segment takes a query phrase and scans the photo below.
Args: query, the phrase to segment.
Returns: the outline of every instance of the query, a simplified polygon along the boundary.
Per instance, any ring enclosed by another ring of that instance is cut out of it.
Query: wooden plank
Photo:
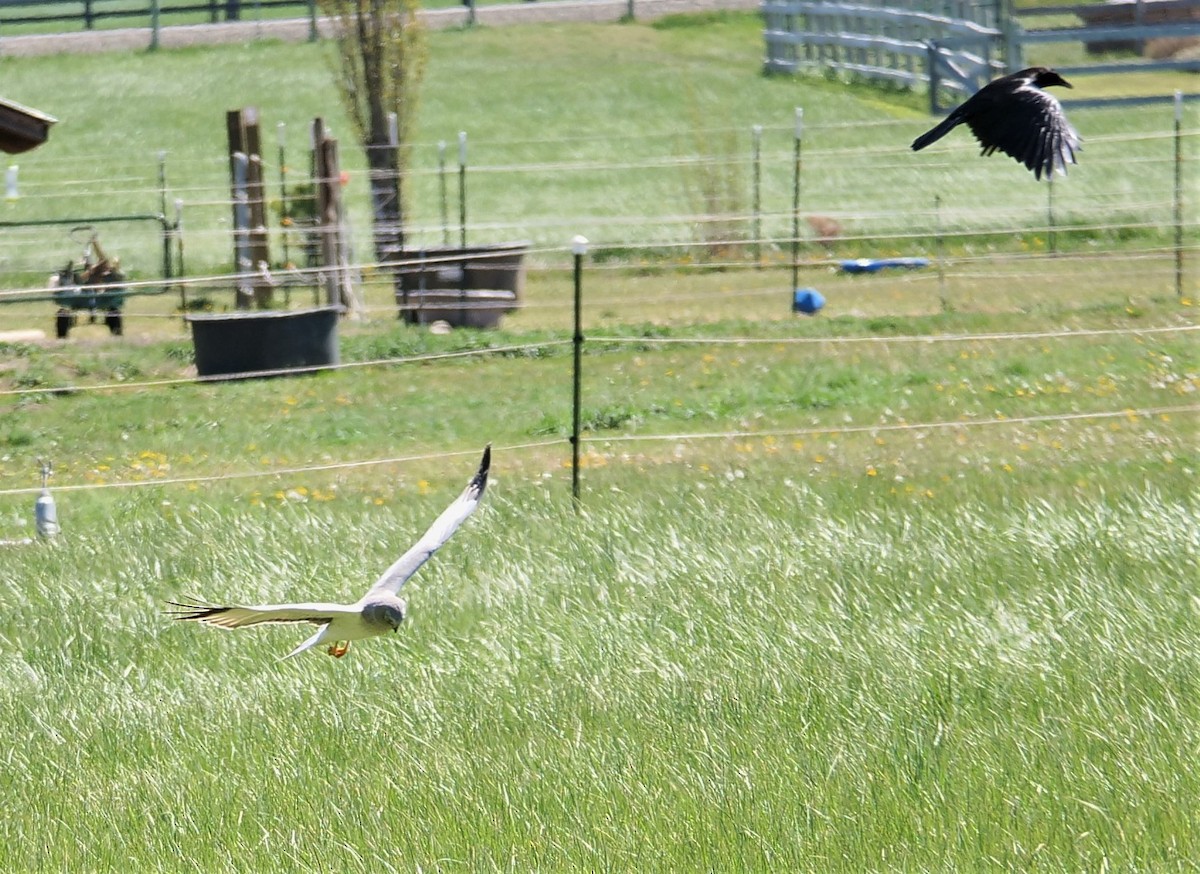
[[[1185,60],[1168,60],[1149,62],[1121,62],[1068,66],[1057,66],[1055,69],[1062,74],[1074,76],[1096,74],[1175,71],[1200,72],[1200,58]]]
[[[1069,108],[1106,108],[1126,106],[1141,106],[1173,103],[1175,99],[1175,94],[1169,95],[1156,95],[1125,97],[1066,99],[1061,100],[1062,105]],[[1186,102],[1192,103],[1200,101],[1200,93],[1184,93],[1181,98]]]
[[[811,2],[811,0],[769,0],[761,6],[764,13],[771,12],[779,14],[803,14],[819,18],[833,18],[850,15],[872,21],[886,21],[898,24],[912,22],[937,27],[937,31],[979,37],[997,37],[1003,35],[999,30],[981,25],[968,19],[958,19],[922,12],[862,6],[856,4]]]
[[[1118,12],[1125,10],[1133,11],[1136,4],[1132,1],[1124,3],[1058,5],[1032,8],[1014,9],[1015,17],[1032,17],[1066,15],[1072,14],[1081,16],[1105,10]],[[1152,0],[1144,5],[1145,11],[1169,11],[1194,9],[1196,5],[1196,0]]]
[[[1195,22],[1177,22],[1168,24],[1095,27],[1056,28],[1050,29],[1025,31],[1020,38],[1023,43],[1077,42],[1097,42],[1113,40],[1134,41],[1154,38],[1195,36],[1200,35],[1200,21]]]

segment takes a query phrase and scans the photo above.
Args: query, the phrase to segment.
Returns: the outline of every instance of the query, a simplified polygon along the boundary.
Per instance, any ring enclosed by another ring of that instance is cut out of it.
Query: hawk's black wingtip
[[[188,598],[177,601],[168,600],[164,603],[173,609],[167,609],[163,611],[164,615],[174,620],[201,620],[226,608],[203,603],[197,599]]]
[[[491,445],[489,442],[485,447],[479,468],[470,483],[470,488],[477,494],[481,494],[486,486],[490,469],[491,455]]]

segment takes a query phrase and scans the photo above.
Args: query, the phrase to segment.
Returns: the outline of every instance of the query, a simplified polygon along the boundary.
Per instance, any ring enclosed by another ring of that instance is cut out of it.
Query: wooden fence
[[[1116,43],[1122,47],[1143,45],[1149,40],[1200,37],[1200,5],[1194,0],[1139,0],[1118,4],[1049,7],[1029,13],[1014,11],[1011,0],[861,0],[854,2],[821,2],[817,0],[765,0],[761,8],[764,17],[765,69],[769,72],[809,72],[845,74],[929,90],[931,113],[940,114],[998,74],[1024,67],[1024,45],[1052,42],[1079,42],[1106,50]],[[1084,75],[1095,73],[1182,69],[1200,73],[1200,60],[1160,60],[1089,64],[1057,68],[1065,74]],[[1025,30],[1016,22],[1016,15],[1039,14],[1077,14],[1085,23],[1078,27]],[[1173,99],[1171,95],[1142,98],[1124,98],[1122,102],[1154,102]],[[1096,105],[1107,101],[1078,101],[1073,105]]]
[[[14,29],[45,32],[69,29],[93,30],[109,21],[118,21],[134,26],[149,26],[154,28],[168,24],[213,23],[270,17],[307,18],[315,23],[317,13],[315,0],[204,0],[200,2],[171,2],[167,0],[0,0],[0,29],[10,32]]]
[[[1018,46],[1011,40],[1011,18],[1007,10],[1008,0],[890,0],[858,0],[854,2],[814,2],[810,0],[767,0],[762,7],[765,22],[766,70],[774,72],[829,71],[866,77],[911,87],[928,86],[936,109],[947,96],[956,102],[1013,63]]]

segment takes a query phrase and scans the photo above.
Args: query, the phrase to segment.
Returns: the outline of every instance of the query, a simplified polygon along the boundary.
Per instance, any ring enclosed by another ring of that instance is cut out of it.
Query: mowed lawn
[[[830,303],[817,319],[790,316],[786,268],[699,269],[631,256],[588,263],[583,374],[581,500],[570,498],[570,276],[559,263],[531,273],[528,306],[495,332],[438,336],[400,324],[381,293],[367,319],[342,326],[342,370],[285,379],[196,385],[189,342],[169,306],[138,302],[123,340],[84,325],[70,341],[0,345],[0,706],[8,730],[0,776],[0,871],[183,871],[1187,871],[1199,857],[1200,627],[1196,393],[1200,386],[1192,287],[1178,300],[1166,261],[1145,267],[1159,230],[1073,241],[1068,257],[991,265],[960,246],[942,292],[933,273],[849,279],[806,265]],[[574,116],[595,113],[577,136],[581,155],[615,153],[675,91],[617,99],[649,49],[704,81],[704,104],[757,114],[749,94],[789,111],[797,95],[734,67],[758,49],[721,49],[756,26],[734,18],[692,28],[564,27],[438,34],[425,113],[453,135],[467,109],[485,131],[502,129],[485,89],[536,76],[531,38],[563,65],[615,34],[625,51],[575,95],[560,69],[525,161],[539,161],[569,140]],[[340,661],[315,651],[278,663],[312,629],[280,627],[229,632],[168,621],[163,601],[184,596],[244,603],[355,599],[463,488],[486,442],[494,445],[493,478],[480,509],[406,588],[411,616],[395,636],[355,644]],[[227,90],[205,109],[135,97],[111,112],[147,125],[122,134],[145,153],[213,126],[197,187],[221,176],[219,112],[255,98]],[[297,58],[292,92],[260,92],[301,117],[333,101],[296,83],[320,79],[308,47],[262,46],[162,55],[165,64],[230,76],[228,58]],[[939,156],[929,173],[967,198],[969,169],[1042,210],[1046,194],[1010,162],[982,161],[966,149]],[[791,82],[849,119],[907,118],[906,137],[923,125],[916,97]],[[533,219],[578,214],[578,202],[507,181],[483,201]],[[54,544],[30,543],[37,458],[51,458],[62,533]],[[826,168],[848,152],[874,129],[827,128]],[[453,40],[472,41],[478,74],[450,87]],[[82,58],[36,61],[44,81],[102,67]],[[1151,116],[1094,112],[1113,137],[1129,136]],[[153,58],[108,59],[105,76],[127,69],[135,95]],[[8,325],[48,327],[51,306],[22,306]],[[821,183],[869,202],[853,169]],[[618,213],[638,215],[638,185],[611,189]],[[73,175],[88,165],[86,144],[64,135]],[[902,203],[918,165],[904,165],[889,191]],[[660,113],[655,137],[691,124]],[[1159,220],[1160,197],[1125,209]],[[590,204],[604,186],[592,179],[574,192]]]

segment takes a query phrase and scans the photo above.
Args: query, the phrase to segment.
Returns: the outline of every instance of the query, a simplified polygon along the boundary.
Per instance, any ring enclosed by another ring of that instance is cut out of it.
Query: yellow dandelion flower
[[[421,479],[417,485],[419,494],[423,496],[428,495],[430,490],[430,484],[427,480]]]

